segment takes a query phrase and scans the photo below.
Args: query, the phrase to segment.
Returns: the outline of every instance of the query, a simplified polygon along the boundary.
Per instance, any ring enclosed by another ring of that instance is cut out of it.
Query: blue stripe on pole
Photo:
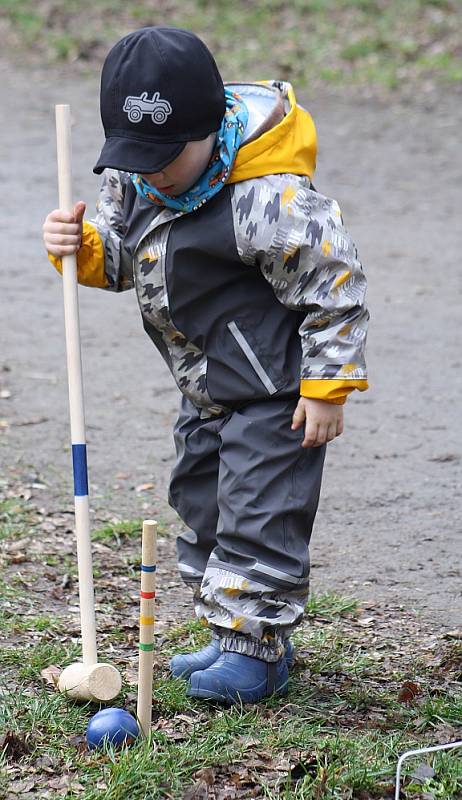
[[[73,467],[74,479],[74,492],[75,496],[88,496],[88,490],[87,459],[85,444],[73,444],[72,447]]]
[[[151,573],[156,571],[156,565],[154,565],[150,566],[141,564],[140,569],[144,572],[149,572]]]

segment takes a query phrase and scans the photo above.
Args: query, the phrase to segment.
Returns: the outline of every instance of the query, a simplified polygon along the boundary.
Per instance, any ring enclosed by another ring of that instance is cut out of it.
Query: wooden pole
[[[140,626],[137,716],[143,736],[148,737],[151,729],[154,634],[155,588],[156,580],[155,576],[157,556],[157,522],[153,520],[147,520],[143,521],[142,538],[141,587],[140,596]]]
[[[69,395],[71,433],[74,479],[75,513],[80,608],[83,664],[87,667],[97,663],[96,632],[93,577],[90,530],[85,428],[79,318],[76,255],[62,256],[65,329]],[[69,105],[56,105],[56,118],[59,204],[61,208],[71,212],[73,208],[72,195],[71,160],[71,129]]]

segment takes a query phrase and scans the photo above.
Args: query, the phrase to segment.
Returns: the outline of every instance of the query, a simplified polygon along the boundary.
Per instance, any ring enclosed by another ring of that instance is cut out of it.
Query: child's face
[[[181,194],[191,187],[198,179],[205,170],[212,154],[215,142],[215,134],[211,133],[205,140],[188,142],[179,156],[157,173],[140,173],[149,184],[165,194],[173,196]]]

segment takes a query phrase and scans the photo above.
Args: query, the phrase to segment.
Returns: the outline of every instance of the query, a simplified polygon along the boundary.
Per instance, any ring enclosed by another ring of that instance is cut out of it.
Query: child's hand
[[[322,400],[318,400],[304,397],[300,397],[292,419],[292,430],[296,430],[301,427],[305,419],[305,433],[302,444],[303,448],[317,447],[331,441],[343,432],[343,406],[330,403]]]
[[[77,252],[81,245],[83,221],[83,217],[86,207],[84,202],[80,201],[75,204],[72,213],[57,209],[53,211],[47,216],[43,226],[43,237],[46,249],[50,253],[55,256],[60,256],[72,254]]]

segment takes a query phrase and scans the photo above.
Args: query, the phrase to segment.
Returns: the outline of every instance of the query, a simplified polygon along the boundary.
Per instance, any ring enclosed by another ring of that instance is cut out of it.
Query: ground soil
[[[367,271],[372,318],[369,343],[370,391],[347,402],[345,435],[329,447],[322,497],[312,544],[313,590],[356,596],[363,601],[413,610],[437,629],[458,627],[462,622],[461,504],[462,446],[460,407],[462,390],[460,253],[461,249],[460,203],[462,102],[460,92],[412,92],[395,99],[349,92],[302,96],[316,119],[320,142],[317,189],[338,199]],[[41,242],[41,227],[45,214],[57,205],[54,120],[54,103],[71,103],[75,124],[73,132],[75,197],[85,199],[92,210],[99,182],[91,171],[102,142],[96,78],[0,64],[0,101],[4,120],[0,145],[0,305],[0,471],[4,486],[30,486],[33,503],[55,512],[72,504],[71,473],[61,282],[46,259]],[[144,334],[133,292],[118,295],[82,288],[80,300],[92,506],[96,517],[160,516],[174,531],[182,526],[165,502],[168,474],[174,460],[171,428],[176,416],[179,394],[164,364]],[[182,592],[174,567],[174,536],[163,543],[162,558],[172,603]]]

